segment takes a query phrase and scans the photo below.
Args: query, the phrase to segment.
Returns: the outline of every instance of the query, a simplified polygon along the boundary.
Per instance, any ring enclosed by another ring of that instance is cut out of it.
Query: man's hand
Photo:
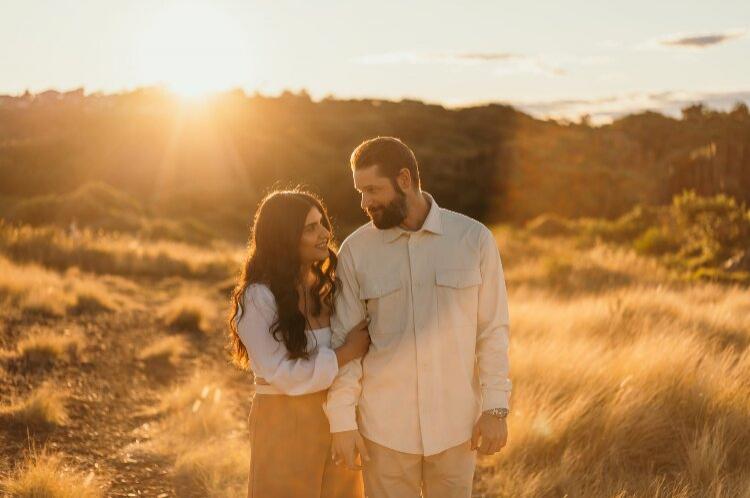
[[[343,464],[348,468],[352,470],[361,470],[362,466],[356,462],[357,452],[361,456],[361,460],[369,461],[369,456],[363,439],[358,430],[353,430],[349,431],[339,432],[332,434],[332,458],[337,465]]]
[[[508,434],[507,423],[507,419],[503,418],[498,418],[487,413],[482,413],[473,430],[471,445],[472,450],[478,449],[480,454],[491,455],[501,450],[507,443]]]

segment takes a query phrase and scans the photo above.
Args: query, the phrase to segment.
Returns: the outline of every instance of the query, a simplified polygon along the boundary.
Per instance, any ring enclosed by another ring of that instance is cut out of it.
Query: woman
[[[232,311],[229,323],[233,361],[243,369],[251,368],[255,375],[256,392],[250,414],[251,458],[248,498],[359,498],[364,497],[360,472],[337,466],[331,460],[329,427],[322,408],[327,390],[342,365],[365,354],[370,343],[366,322],[362,322],[349,332],[345,343],[337,349],[331,349],[330,315],[333,311],[336,255],[333,247],[330,221],[322,202],[307,191],[274,191],[263,200],[256,213],[247,256],[239,282],[232,295]]]

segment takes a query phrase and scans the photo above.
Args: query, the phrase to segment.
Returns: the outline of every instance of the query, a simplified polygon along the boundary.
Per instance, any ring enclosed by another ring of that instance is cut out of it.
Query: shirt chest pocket
[[[482,281],[480,269],[436,269],[436,286],[438,317],[438,322],[441,328],[445,327],[454,329],[463,328],[476,328],[480,285]]]
[[[360,285],[360,299],[365,301],[368,314],[371,318],[370,327],[370,333],[374,335],[401,333],[405,324],[405,314],[406,306],[403,285],[398,276],[375,279],[365,279],[364,283]]]

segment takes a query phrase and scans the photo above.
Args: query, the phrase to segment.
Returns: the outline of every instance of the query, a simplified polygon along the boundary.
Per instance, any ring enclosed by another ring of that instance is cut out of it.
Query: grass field
[[[0,479],[4,493],[22,497],[133,496],[227,497],[244,495],[248,463],[247,419],[252,396],[250,375],[229,366],[224,349],[224,322],[228,301],[227,287],[240,250],[223,244],[200,247],[91,232],[73,236],[61,229],[3,227],[0,239]],[[510,293],[512,405],[509,445],[499,454],[480,459],[475,479],[475,497],[750,497],[750,289],[736,285],[688,281],[629,249],[567,237],[541,237],[525,231],[498,227],[496,231]]]

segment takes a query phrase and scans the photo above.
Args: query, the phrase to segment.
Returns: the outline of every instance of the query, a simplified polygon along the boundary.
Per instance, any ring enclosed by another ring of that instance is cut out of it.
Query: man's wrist
[[[349,349],[345,343],[339,347],[334,350],[337,358],[339,368],[343,367],[347,363],[353,359],[351,356]]]
[[[331,407],[324,403],[323,409],[328,419],[331,433],[344,432],[358,429],[355,406],[341,406]]]

